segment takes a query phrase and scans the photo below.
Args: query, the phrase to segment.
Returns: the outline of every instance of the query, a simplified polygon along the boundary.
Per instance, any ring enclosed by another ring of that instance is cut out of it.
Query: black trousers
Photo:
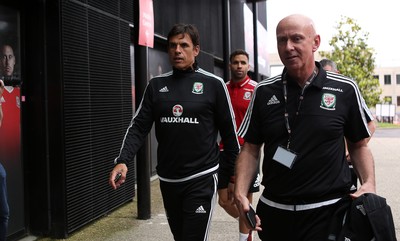
[[[259,201],[257,207],[257,214],[261,220],[262,231],[257,233],[262,241],[320,241],[327,240],[331,218],[338,206],[334,204],[313,209],[301,211],[292,211],[284,210],[269,206],[261,201]]]
[[[216,172],[215,174],[196,178],[185,182],[175,183],[160,181],[160,187],[167,216],[170,228],[175,240],[178,241],[201,241],[208,240],[208,235],[213,211],[216,203],[217,183],[218,181]]]

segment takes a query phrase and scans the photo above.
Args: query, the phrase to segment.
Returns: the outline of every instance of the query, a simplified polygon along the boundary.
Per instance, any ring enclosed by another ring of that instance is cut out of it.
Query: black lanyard
[[[287,110],[288,100],[287,102],[288,96],[287,83],[286,72],[283,77],[283,91],[285,103],[285,111],[284,116],[285,120],[285,124],[288,134],[287,150],[289,150],[291,138],[291,129],[289,121],[289,114]],[[311,83],[316,76],[317,74],[317,68],[314,68],[314,70],[312,74],[308,80],[306,82],[303,88],[299,97],[299,100],[297,108],[295,120],[296,120],[299,114],[302,103],[304,99],[304,94],[306,89]]]

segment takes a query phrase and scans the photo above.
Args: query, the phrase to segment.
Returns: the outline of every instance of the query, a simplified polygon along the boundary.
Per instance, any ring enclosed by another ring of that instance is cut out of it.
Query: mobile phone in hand
[[[114,183],[118,182],[122,175],[121,173],[117,173],[117,174],[114,180]]]
[[[248,212],[246,214],[247,219],[253,229],[257,228],[256,227],[256,216],[255,218],[256,213],[255,210],[251,204],[250,203],[250,208]]]

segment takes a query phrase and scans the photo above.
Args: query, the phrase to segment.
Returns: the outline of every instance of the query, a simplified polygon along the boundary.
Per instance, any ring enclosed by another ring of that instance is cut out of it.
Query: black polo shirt
[[[287,109],[289,116],[290,126],[292,130],[290,149],[298,155],[291,169],[277,162],[272,159],[278,146],[281,145],[286,147],[288,139],[288,133],[285,123],[284,113],[285,109],[282,75],[274,77],[261,81],[255,89],[252,101],[242,125],[239,130],[239,135],[244,137],[245,141],[254,144],[264,144],[263,178],[262,183],[265,187],[263,195],[267,198],[281,203],[300,202],[312,202],[327,199],[347,193],[351,185],[351,177],[345,155],[344,135],[353,143],[370,136],[364,113],[365,103],[355,82],[349,78],[342,75],[324,71],[318,62],[315,63],[319,70],[317,75],[305,91],[298,115],[295,114],[298,109],[301,87],[294,81],[288,78],[288,94]]]

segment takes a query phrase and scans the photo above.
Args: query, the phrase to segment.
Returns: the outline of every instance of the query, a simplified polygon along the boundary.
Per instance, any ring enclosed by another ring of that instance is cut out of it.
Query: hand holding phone
[[[256,227],[256,214],[255,210],[251,204],[250,203],[249,208],[250,208],[248,212],[246,212],[246,215],[247,219],[249,222],[252,228],[255,229]]]
[[[117,173],[117,174],[114,180],[114,183],[117,183],[118,182],[122,175],[121,173]]]

